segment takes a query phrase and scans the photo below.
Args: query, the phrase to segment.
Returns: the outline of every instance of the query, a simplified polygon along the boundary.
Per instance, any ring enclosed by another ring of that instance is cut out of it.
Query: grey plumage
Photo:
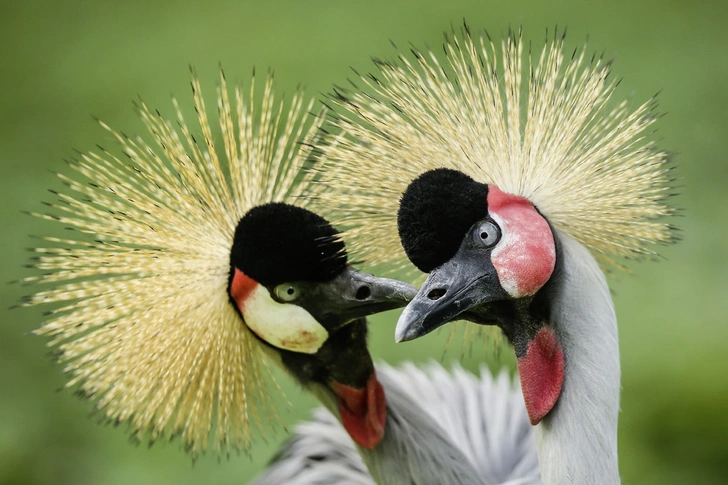
[[[269,465],[250,485],[286,484],[291,485],[373,485],[374,483],[350,437],[332,414],[322,407],[314,410],[313,420],[297,425],[295,435],[288,439],[274,456]]]
[[[326,409],[316,409],[313,420],[299,425],[294,436],[285,443],[266,470],[253,481],[253,485],[284,483],[291,485],[307,484],[324,485],[333,484],[370,485],[375,483],[423,485],[427,484],[532,485],[541,484],[533,430],[529,423],[518,384],[505,371],[495,377],[483,366],[478,377],[458,367],[449,372],[436,362],[421,368],[409,363],[397,368],[384,364],[377,365],[377,374],[387,393],[388,415],[386,432],[383,442],[374,450],[358,450],[336,419]]]

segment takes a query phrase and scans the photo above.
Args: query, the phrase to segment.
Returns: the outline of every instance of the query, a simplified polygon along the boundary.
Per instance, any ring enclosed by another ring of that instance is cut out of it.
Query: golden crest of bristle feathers
[[[332,123],[340,130],[327,146],[323,182],[334,189],[322,196],[321,205],[338,211],[330,220],[348,230],[343,234],[354,257],[389,270],[409,266],[398,238],[396,218],[400,196],[412,180],[425,171],[441,167],[455,168],[484,183],[494,184],[504,191],[530,199],[555,227],[567,233],[592,250],[600,260],[617,264],[614,258],[655,254],[649,244],[672,242],[674,230],[659,219],[674,213],[665,200],[672,188],[666,152],[657,149],[649,131],[654,122],[654,98],[634,108],[613,99],[618,81],[610,78],[610,63],[581,49],[566,52],[563,34],[548,35],[541,54],[524,49],[520,32],[509,32],[498,49],[487,34],[472,35],[467,26],[445,39],[444,54],[412,49],[410,54],[399,54],[393,62],[375,61],[378,71],[353,82],[355,90],[337,89],[332,97],[337,112]]]
[[[249,449],[252,434],[263,430],[266,419],[276,415],[268,394],[268,369],[258,344],[229,301],[227,290],[232,242],[237,222],[253,206],[275,200],[305,205],[302,195],[310,189],[311,179],[302,169],[324,116],[308,116],[314,104],[297,93],[287,107],[274,99],[272,76],[267,76],[261,100],[256,101],[254,79],[247,94],[237,86],[232,103],[225,78],[221,73],[217,94],[219,132],[215,131],[194,72],[191,83],[200,136],[194,136],[175,99],[176,123],[141,104],[138,111],[149,133],[150,142],[141,137],[128,137],[100,123],[120,145],[120,157],[107,150],[82,155],[70,163],[70,174],[57,174],[69,189],[59,194],[49,213],[35,215],[72,229],[77,237],[46,239],[47,247],[37,249],[36,267],[45,274],[24,279],[25,283],[49,286],[28,298],[24,305],[53,305],[49,318],[36,333],[49,336],[65,369],[73,377],[68,384],[94,400],[97,410],[109,421],[127,423],[134,435],[151,440],[179,435],[193,456],[210,449],[217,453]]]

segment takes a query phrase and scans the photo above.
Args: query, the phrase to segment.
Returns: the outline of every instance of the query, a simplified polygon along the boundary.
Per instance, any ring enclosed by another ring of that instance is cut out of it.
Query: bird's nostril
[[[447,290],[443,288],[438,288],[430,291],[427,296],[431,300],[437,300],[443,296],[445,295]]]
[[[358,300],[363,300],[368,299],[371,295],[371,291],[369,287],[365,285],[366,286],[361,286],[357,291],[355,297]]]

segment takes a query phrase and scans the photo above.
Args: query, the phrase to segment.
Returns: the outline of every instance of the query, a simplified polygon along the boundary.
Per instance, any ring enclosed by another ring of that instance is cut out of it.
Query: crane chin
[[[337,396],[337,404],[342,423],[344,427],[354,441],[360,446],[366,449],[373,449],[380,443],[384,436],[386,420],[386,400],[384,390],[381,384],[377,379],[374,369],[371,375],[367,381],[364,388],[359,389],[334,381],[330,382],[330,387]]]

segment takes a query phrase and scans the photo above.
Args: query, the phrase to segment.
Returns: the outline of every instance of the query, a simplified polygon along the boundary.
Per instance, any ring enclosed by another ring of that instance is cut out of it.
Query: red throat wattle
[[[524,399],[531,424],[536,425],[550,412],[556,403],[561,393],[564,375],[564,357],[563,350],[553,329],[549,327],[542,327],[527,345],[526,354],[518,359],[517,363]]]
[[[343,425],[353,440],[359,445],[367,449],[373,449],[380,443],[384,435],[386,418],[386,401],[383,387],[376,377],[376,373],[373,371],[364,388],[358,389],[333,381],[331,387],[338,399],[338,408]]]

